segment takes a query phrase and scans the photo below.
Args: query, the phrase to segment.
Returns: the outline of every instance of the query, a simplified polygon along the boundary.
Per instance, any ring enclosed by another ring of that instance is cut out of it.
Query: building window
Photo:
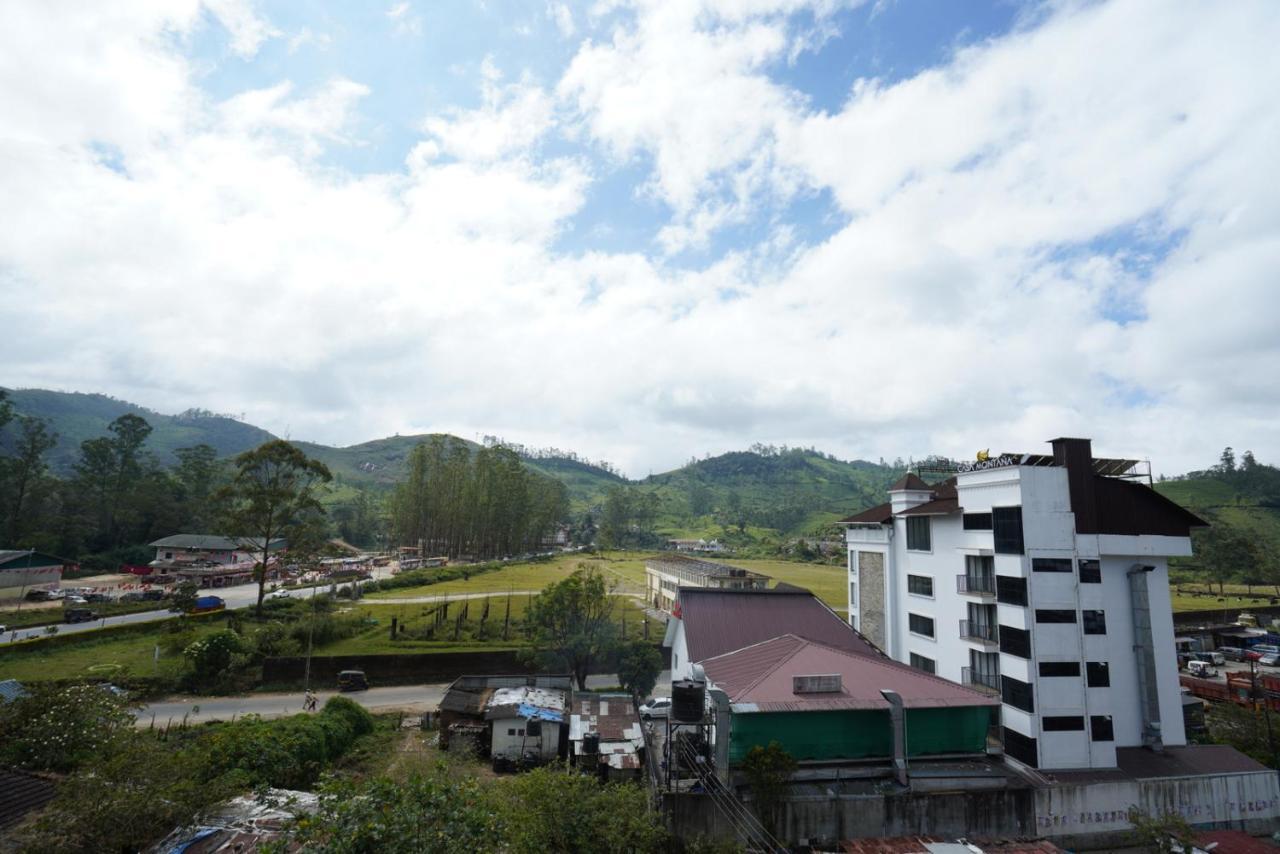
[[[1106,634],[1106,629],[1105,612],[1102,610],[1084,610],[1082,613],[1084,634],[1091,635],[1102,635]]]
[[[907,549],[915,551],[931,551],[930,526],[930,518],[926,516],[910,516],[906,519]]]
[[[1084,720],[1083,716],[1045,716],[1041,719],[1044,732],[1059,732],[1084,731]]]
[[[1081,560],[1079,563],[1079,579],[1081,583],[1101,583],[1100,560]]]
[[[1108,662],[1086,662],[1086,679],[1088,687],[1110,687],[1109,668]]]
[[[908,587],[908,592],[914,595],[924,596],[932,598],[934,594],[933,589],[933,579],[930,577],[915,575],[907,575]]]
[[[1035,609],[1035,619],[1037,623],[1062,624],[1073,624],[1077,622],[1075,609]]]
[[[992,513],[994,538],[993,536],[994,550],[997,554],[1020,554],[1024,553],[1021,506],[1013,507],[993,508]]]
[[[509,728],[508,731],[508,736],[515,736],[517,731],[513,728]]]
[[[1029,713],[1034,713],[1034,706],[1032,688],[1029,684],[1002,674],[1001,679],[1001,690],[1002,702]]]
[[[1010,576],[1001,576],[997,575],[996,580],[997,601],[1002,604],[1016,605],[1025,607],[1028,603],[1027,588],[1027,582],[1025,578]]]
[[[992,530],[992,513],[965,513],[963,516],[963,530]]]
[[[1026,630],[1000,625],[998,634],[999,635],[1000,652],[1031,660],[1030,633]]]
[[[1003,730],[1003,743],[1006,754],[1025,765],[1032,768],[1038,767],[1038,759],[1037,740],[1017,732],[1006,726]]]
[[[1070,573],[1072,570],[1072,560],[1069,558],[1032,558],[1032,570],[1038,572],[1055,572]]]
[[[913,633],[925,636],[931,638],[935,636],[934,620],[932,618],[917,614],[909,613],[909,630]]]
[[[1079,662],[1041,662],[1039,665],[1039,675],[1042,677],[1080,677],[1080,667]]]
[[[1109,742],[1114,741],[1113,725],[1111,716],[1099,715],[1090,717],[1091,739],[1096,742]]]
[[[910,666],[928,673],[932,674],[936,673],[936,664],[934,660],[914,653],[910,653]]]

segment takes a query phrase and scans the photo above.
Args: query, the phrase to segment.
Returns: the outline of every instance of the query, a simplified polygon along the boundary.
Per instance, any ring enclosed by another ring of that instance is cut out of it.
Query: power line
[[[759,821],[715,775],[708,773],[699,767],[697,754],[688,743],[678,743],[679,748],[713,802],[740,833],[750,842],[755,842],[768,851],[782,851],[787,850]]]

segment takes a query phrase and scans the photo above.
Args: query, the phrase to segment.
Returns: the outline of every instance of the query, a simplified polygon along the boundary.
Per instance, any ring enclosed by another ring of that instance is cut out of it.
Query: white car
[[[671,699],[667,697],[655,697],[642,704],[639,709],[641,717],[646,719],[657,718],[665,718],[669,716],[671,708]]]
[[[282,588],[269,592],[264,598],[267,599],[273,599],[290,598],[290,591]]]
[[[1263,666],[1272,667],[1280,666],[1280,654],[1272,653],[1267,653],[1258,658],[1258,664]]]

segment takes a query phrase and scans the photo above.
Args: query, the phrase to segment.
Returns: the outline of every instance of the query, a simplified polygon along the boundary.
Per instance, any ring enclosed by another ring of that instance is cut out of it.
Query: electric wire
[[[680,743],[678,747],[699,781],[716,806],[748,841],[768,851],[785,851],[786,849],[759,821],[733,793],[714,775],[707,772],[699,767],[697,754],[688,743]]]

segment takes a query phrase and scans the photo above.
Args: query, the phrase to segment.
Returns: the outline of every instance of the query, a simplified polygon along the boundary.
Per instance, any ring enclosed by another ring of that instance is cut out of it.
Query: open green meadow
[[[85,678],[116,679],[127,677],[174,677],[183,670],[184,662],[180,650],[169,648],[164,642],[166,633],[161,623],[154,630],[120,635],[86,632],[70,640],[52,641],[36,640],[0,647],[0,679],[16,679],[20,681]],[[223,623],[206,623],[191,628],[190,640],[223,628]]]

